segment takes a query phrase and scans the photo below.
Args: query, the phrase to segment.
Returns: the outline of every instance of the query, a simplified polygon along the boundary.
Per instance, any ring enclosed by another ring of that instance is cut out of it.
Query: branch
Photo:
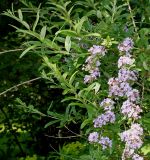
[[[1,96],[12,90],[21,86],[25,84],[27,84],[37,80],[41,79],[41,77],[37,77],[37,78],[32,79],[21,83],[14,86],[0,93],[0,97]]]

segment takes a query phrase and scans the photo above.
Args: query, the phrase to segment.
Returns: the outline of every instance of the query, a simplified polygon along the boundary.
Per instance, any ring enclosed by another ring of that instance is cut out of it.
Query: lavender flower
[[[101,63],[100,63],[99,59],[99,55],[102,56],[104,56],[106,51],[104,46],[99,46],[93,45],[93,47],[92,47],[87,51],[91,52],[91,55],[87,58],[85,62],[87,63],[85,66],[84,64],[82,69],[89,72],[90,75],[86,75],[84,78],[84,83],[88,83],[93,82],[91,81],[98,79],[96,78],[100,77],[100,72],[98,67],[99,67]]]
[[[89,142],[93,143],[94,142],[98,142],[98,140],[99,134],[97,132],[93,132],[92,134],[91,132],[88,138]]]
[[[129,56],[121,56],[118,61],[118,68],[124,68],[132,66],[134,64],[135,60],[134,58],[130,58]]]
[[[123,68],[121,69],[120,69],[118,73],[118,77],[119,81],[125,82],[126,81],[136,81],[137,79],[137,75],[135,71],[131,71],[124,68]]]
[[[97,55],[98,54],[102,56],[105,56],[106,50],[104,46],[101,46],[93,45],[93,47],[91,47],[88,51],[93,55]]]
[[[134,154],[132,158],[132,160],[144,160],[143,157],[139,156],[138,154]]]
[[[106,112],[103,114],[102,114],[96,118],[93,122],[94,122],[94,127],[96,128],[100,127],[101,129],[102,126],[107,124],[108,123],[114,123],[115,119],[115,115],[114,112],[108,111]]]
[[[84,79],[84,83],[88,83],[92,81],[93,80],[92,76],[88,75],[85,75]]]
[[[100,106],[104,108],[105,111],[114,109],[114,104],[115,102],[109,98],[107,98],[103,100],[100,104]]]
[[[110,78],[108,82],[109,86],[109,96],[117,96],[122,97],[127,95],[125,94],[133,89],[131,88],[128,82],[119,82],[121,81],[117,78]]]
[[[129,118],[139,119],[140,118],[139,114],[141,113],[139,112],[142,112],[141,108],[139,107],[140,106],[133,103],[128,100],[124,102],[121,108],[121,110],[122,114],[123,114]]]
[[[127,93],[128,100],[130,100],[132,102],[136,102],[140,99],[139,95],[139,91],[136,89],[134,89],[128,92]]]
[[[130,149],[127,145],[123,151],[122,158],[122,160],[125,160],[127,157],[127,159],[132,157],[132,155],[133,155],[135,150],[134,149]]]
[[[125,38],[123,42],[118,45],[118,48],[120,52],[129,52],[133,47],[133,40],[130,38]]]
[[[141,124],[135,123],[134,122],[131,126],[131,131],[136,135],[141,136],[143,135],[143,128],[139,125]],[[134,133],[134,132],[135,132],[136,133]]]
[[[103,151],[104,150],[109,147],[112,147],[112,140],[111,140],[107,137],[101,137],[98,143],[100,143],[102,146]]]
[[[143,142],[140,136],[143,134],[143,130],[139,124],[132,124],[131,127],[132,128],[128,130],[123,132],[123,133],[120,134],[121,140],[125,142],[127,146],[131,149],[138,149],[142,146]]]

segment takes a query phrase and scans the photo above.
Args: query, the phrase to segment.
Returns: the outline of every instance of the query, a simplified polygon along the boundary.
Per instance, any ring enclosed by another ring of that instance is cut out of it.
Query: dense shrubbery
[[[8,49],[9,43],[14,43],[13,49],[19,46],[23,52],[9,55],[1,51],[1,57],[5,60],[1,64],[1,73],[3,76],[1,80],[2,86],[1,92],[13,84],[12,81],[21,84],[11,88],[18,90],[1,94],[1,119],[2,123],[0,132],[2,136],[0,144],[4,149],[0,150],[0,156],[4,159],[16,159],[14,158],[27,159],[59,159],[63,160],[78,159],[112,160],[123,159],[128,159],[139,160],[138,154],[145,159],[149,158],[150,126],[149,101],[150,85],[150,58],[149,54],[150,48],[149,44],[150,24],[149,14],[150,6],[150,1],[108,0],[90,0],[82,1],[74,0],[70,1],[56,0],[48,0],[37,7],[31,3],[22,0],[24,7],[16,11],[13,8],[4,12],[4,15],[17,21],[17,25],[11,24],[16,30],[15,39],[6,41],[5,50]],[[33,79],[22,84],[21,82],[29,79]],[[34,82],[30,87],[29,82]],[[20,60],[16,57],[20,54]],[[12,33],[9,37],[13,37]]]

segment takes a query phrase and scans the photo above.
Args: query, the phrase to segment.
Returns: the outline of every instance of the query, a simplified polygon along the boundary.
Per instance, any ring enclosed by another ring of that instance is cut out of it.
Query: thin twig
[[[137,27],[135,23],[134,17],[132,11],[129,1],[130,0],[127,0],[127,3],[128,7],[131,17],[133,26],[136,33],[139,39],[139,37]]]
[[[12,52],[21,51],[25,49],[15,49],[13,50],[8,50],[0,52],[0,55],[6,53]]]
[[[0,97],[1,96],[12,90],[21,86],[25,84],[27,84],[37,80],[41,79],[41,77],[37,77],[37,78],[32,79],[21,83],[14,86],[0,93]]]
[[[76,133],[71,130],[65,125],[65,128],[69,131],[77,136],[78,136],[80,135]]]
[[[150,92],[150,89],[144,87],[144,89],[143,87],[143,85],[138,82],[134,82],[141,87],[142,87],[142,89],[143,89],[146,91]]]
[[[82,137],[83,135],[70,136],[64,137],[60,136],[58,137],[54,136],[44,135],[50,138],[61,139],[70,139],[71,138]]]

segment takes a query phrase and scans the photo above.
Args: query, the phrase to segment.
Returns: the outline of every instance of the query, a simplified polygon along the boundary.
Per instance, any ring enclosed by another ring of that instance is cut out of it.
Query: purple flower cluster
[[[127,92],[127,97],[129,101],[134,102],[138,102],[140,98],[139,97],[139,91],[136,89],[132,89],[131,91]]]
[[[93,122],[94,122],[94,126],[95,128],[99,128],[100,127],[101,129],[102,126],[107,124],[108,123],[114,123],[115,121],[115,116],[114,112],[110,111],[106,111],[105,113],[98,116]]]
[[[118,68],[125,68],[129,66],[132,66],[134,64],[135,60],[136,59],[132,58],[128,55],[129,56],[125,55],[127,56],[121,56],[118,61]]]
[[[111,110],[110,111],[113,109],[114,109],[114,103],[115,103],[112,99],[108,98],[104,99],[100,104],[100,106],[104,108],[105,111]]]
[[[128,101],[130,100],[125,100],[127,101],[123,102],[123,104],[121,108],[121,110],[122,114],[123,114],[129,118],[139,119],[140,118],[139,114],[143,111],[142,110],[139,105],[133,104],[135,103]]]
[[[125,142],[128,147],[128,148],[133,149],[138,149],[142,146],[143,142],[141,138],[141,137],[143,134],[143,130],[139,124],[135,123],[136,124],[132,124],[130,129],[126,131],[124,131],[124,132],[120,134],[121,140]]]
[[[90,143],[97,142],[98,142],[99,134],[96,132],[92,132],[92,134],[91,132],[88,138],[88,139]]]
[[[118,78],[120,82],[125,82],[128,81],[126,82],[130,81],[128,82],[132,81],[136,81],[137,79],[137,72],[135,71],[133,71],[123,68],[119,70],[118,74]]]
[[[110,123],[114,123],[116,118],[114,113],[113,111],[115,102],[111,99],[119,99],[119,97],[123,97],[123,99],[126,98],[121,107],[121,112],[125,117],[130,119],[130,123],[132,121],[131,125],[128,130],[124,131],[120,134],[121,141],[125,143],[125,148],[122,154],[122,160],[130,159],[135,160],[143,160],[143,157],[134,152],[136,151],[141,147],[143,143],[142,138],[143,132],[143,128],[138,123],[134,123],[140,118],[140,112],[141,114],[142,110],[139,105],[140,95],[138,90],[133,88],[132,87],[133,83],[139,78],[137,78],[138,74],[137,71],[131,69],[136,65],[134,64],[135,60],[130,54],[130,52],[133,47],[133,40],[130,38],[126,38],[123,42],[118,45],[118,48],[120,52],[125,52],[126,54],[120,57],[118,61],[118,66],[119,70],[118,73],[118,77],[113,77],[109,79],[108,83],[109,87],[109,91],[108,98],[103,99],[100,103],[100,107],[102,107],[104,111],[104,113],[100,115],[95,119],[93,121],[95,129],[96,128],[101,128],[106,125]],[[87,64],[84,69],[84,70],[89,72],[91,74],[85,76],[84,83],[88,83],[100,76],[99,69],[100,63],[97,57],[97,55],[104,56],[106,51],[104,47],[102,46],[95,46],[95,45],[88,50],[92,54],[87,58],[86,62]],[[96,132],[90,133],[90,134],[88,139],[90,143],[97,143],[102,145],[102,149],[106,149],[108,147],[112,147],[112,140],[111,140],[107,137],[99,136],[100,135]]]
[[[136,152],[134,151],[140,148],[142,146],[143,142],[141,137],[143,134],[143,128],[139,125],[141,124],[135,123],[134,122],[131,126],[131,128],[129,130],[125,131],[124,132],[120,134],[121,140],[125,142],[126,146],[123,153],[123,157],[122,159],[128,158],[132,158],[134,160],[139,157],[139,158],[143,158],[141,157],[137,154],[133,153]]]
[[[107,137],[101,137],[98,143],[102,145],[102,149],[104,150],[108,147],[110,147],[111,149],[112,145],[112,140],[111,140]]]
[[[133,48],[133,44],[134,44],[132,39],[128,37],[129,38],[125,38],[123,42],[118,45],[118,47],[119,51],[124,52],[128,52]]]
[[[84,83],[88,83],[93,82],[91,81],[98,79],[96,78],[100,77],[100,74],[99,67],[101,63],[100,63],[99,59],[105,55],[106,51],[105,47],[103,46],[92,45],[94,46],[92,47],[88,50],[90,53],[89,57],[87,58],[85,62],[86,62],[86,65],[83,66],[83,70],[87,71],[88,73],[89,71],[89,75],[85,75],[84,79]]]
[[[112,141],[107,137],[100,136],[102,137],[100,137],[98,133],[99,132],[92,132],[94,133],[90,133],[88,139],[90,143],[97,143],[102,145],[102,149],[104,150],[108,148],[108,147],[112,147]]]
[[[134,154],[132,157],[132,160],[144,160],[143,157],[139,156],[138,154]]]
[[[137,80],[137,72],[133,70],[131,70],[131,67],[136,66],[134,65],[135,59],[133,58],[131,58],[130,51],[133,47],[133,42],[131,38],[126,38],[122,43],[118,45],[118,47],[119,51],[124,52],[126,52],[126,55],[120,57],[118,61],[118,68],[120,69],[118,74],[118,78],[115,78],[118,80],[116,86],[116,83],[107,83],[109,84],[110,92],[111,95],[116,95],[116,90],[120,90],[117,88],[119,88],[122,90],[118,93],[122,93],[120,92],[124,89],[121,89],[121,84],[125,82],[127,87],[128,85],[128,90],[127,88],[125,93],[124,91],[121,95],[124,93],[124,95],[127,99],[123,104],[121,108],[121,112],[125,117],[130,118],[134,121],[140,118],[139,114],[143,111],[142,110],[138,104],[139,99],[139,92],[137,89],[133,89],[130,85],[130,83],[132,83]],[[143,158],[139,156],[139,155],[135,153],[135,150],[139,149],[142,146],[143,142],[141,137],[143,134],[143,130],[139,123],[133,123],[132,124],[129,130],[125,131],[122,133],[120,135],[122,141],[125,142],[125,148],[122,155],[122,160],[129,159],[127,158],[132,158],[132,160],[143,160]],[[117,94],[120,96],[121,98],[120,94]]]
[[[119,78],[110,78],[108,82],[109,86],[109,96],[114,96],[116,99],[117,97],[116,96],[121,97],[126,96],[126,94],[132,90],[132,89],[129,84],[128,82],[124,81],[120,81]]]

